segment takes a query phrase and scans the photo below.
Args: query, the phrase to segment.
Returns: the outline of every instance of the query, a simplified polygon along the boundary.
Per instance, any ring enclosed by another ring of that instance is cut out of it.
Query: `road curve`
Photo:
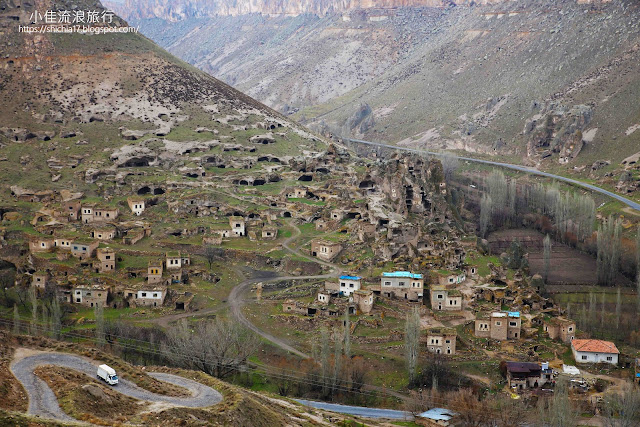
[[[625,204],[635,210],[640,211],[640,204],[613,192],[601,188],[591,184],[586,183],[573,179],[545,172],[532,168],[520,165],[492,161],[461,156],[456,155],[452,153],[447,153],[447,155],[460,160],[495,166],[519,171],[540,176],[551,178],[584,188],[607,196],[615,199]],[[439,157],[444,155],[444,153],[425,150],[421,150],[387,144],[348,138],[343,138],[348,141],[374,146],[378,146],[397,150],[431,155]]]
[[[279,347],[293,354],[306,359],[310,358],[310,356],[291,346],[283,340],[272,335],[264,331],[247,319],[242,311],[242,307],[244,304],[243,296],[250,286],[256,283],[269,283],[287,280],[308,280],[334,278],[341,274],[341,270],[339,266],[314,258],[312,258],[289,246],[301,233],[298,227],[291,223],[289,223],[294,229],[294,233],[282,243],[283,247],[293,254],[309,260],[332,268],[333,272],[321,275],[305,276],[276,276],[268,278],[251,278],[246,280],[235,286],[229,294],[228,301],[232,315],[247,328]]]
[[[54,393],[45,382],[33,373],[38,366],[51,365],[72,369],[85,374],[92,378],[96,377],[97,366],[82,357],[69,354],[52,352],[43,352],[14,361],[9,368],[13,374],[23,386],[29,397],[28,414],[68,422],[78,421],[62,411]],[[195,381],[179,376],[163,373],[148,372],[147,374],[161,381],[173,384],[187,389],[192,393],[192,397],[174,397],[159,395],[143,389],[131,382],[123,379],[113,389],[125,395],[141,400],[157,403],[164,403],[172,406],[198,408],[212,406],[222,401],[222,395],[216,390]]]

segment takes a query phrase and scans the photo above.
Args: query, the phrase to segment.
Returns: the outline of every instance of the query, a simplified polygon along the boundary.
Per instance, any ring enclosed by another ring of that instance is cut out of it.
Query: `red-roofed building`
[[[618,361],[619,351],[614,343],[606,341],[591,339],[575,339],[571,342],[572,352],[577,363],[608,363],[617,365]]]

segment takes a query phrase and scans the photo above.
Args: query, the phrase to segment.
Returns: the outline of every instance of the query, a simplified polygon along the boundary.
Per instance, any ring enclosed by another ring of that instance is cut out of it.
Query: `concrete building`
[[[150,260],[148,263],[147,277],[147,281],[149,284],[158,283],[162,282],[163,268],[163,263],[159,260]]]
[[[105,207],[94,207],[93,210],[94,218],[93,222],[106,222],[113,221],[117,218],[119,214],[119,210],[117,208]]]
[[[336,242],[331,242],[323,240],[319,240],[311,242],[311,254],[316,257],[325,261],[329,262],[339,255],[342,249],[341,244]]]
[[[94,307],[99,305],[105,308],[109,291],[105,288],[100,286],[78,286],[73,288],[72,295],[73,303],[80,304],[89,307]]]
[[[326,291],[319,291],[316,298],[319,303],[323,305],[327,305],[331,303],[331,293]]]
[[[343,275],[339,277],[339,290],[341,294],[346,296],[350,296],[353,292],[361,289],[361,282],[362,278],[358,276]]]
[[[352,296],[353,298],[353,302],[356,306],[358,312],[362,314],[369,314],[373,308],[374,300],[373,292],[370,290],[360,289],[353,292]]]
[[[507,373],[507,380],[510,387],[516,390],[522,390],[542,387],[545,383],[553,381],[553,374],[547,363],[540,364],[533,362],[515,362],[511,361],[506,363]]]
[[[245,222],[244,218],[237,216],[229,216],[229,222],[231,229],[231,235],[234,236],[241,237],[246,235]]]
[[[455,289],[448,289],[442,285],[433,285],[430,293],[432,310],[437,311],[458,311],[462,310],[462,296],[461,292]]]
[[[72,238],[64,237],[56,237],[54,240],[54,246],[59,250],[71,250],[72,242],[73,244],[73,240]]]
[[[443,328],[432,328],[427,331],[427,350],[432,353],[439,354],[454,355],[456,352],[456,341],[457,335],[455,329]]]
[[[572,350],[576,363],[607,363],[617,365],[619,357],[619,351],[613,342],[591,339],[574,339],[571,343]]]
[[[451,272],[453,273],[441,274],[437,274],[439,284],[443,286],[460,284],[466,280],[466,272]]]
[[[110,248],[100,248],[96,250],[96,255],[98,259],[96,271],[100,273],[110,273],[115,272],[116,266],[116,254],[114,250]]]
[[[144,199],[136,197],[128,197],[127,200],[128,205],[132,213],[136,215],[136,216],[140,216],[144,211],[146,207],[146,204]]]
[[[558,339],[563,342],[567,344],[571,343],[575,338],[576,329],[576,325],[573,321],[563,318],[558,317],[556,318],[552,318],[547,321],[544,321],[543,324],[544,331],[548,334],[551,339]]]
[[[495,312],[487,317],[480,317],[475,320],[475,326],[474,333],[476,337],[494,339],[502,341],[509,340],[513,340],[521,338],[521,320],[519,312]]]
[[[406,299],[412,301],[418,301],[423,298],[424,286],[424,279],[422,274],[407,272],[409,271],[397,271],[393,272],[383,272],[381,279],[381,294],[388,297],[394,296],[395,298]]]

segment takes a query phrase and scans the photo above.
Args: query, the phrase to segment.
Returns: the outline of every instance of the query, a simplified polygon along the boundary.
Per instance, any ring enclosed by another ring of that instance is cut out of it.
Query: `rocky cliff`
[[[297,16],[304,14],[311,14],[319,16],[335,13],[346,12],[357,9],[391,9],[409,7],[443,7],[474,4],[479,5],[505,3],[511,0],[250,0],[239,1],[235,0],[125,0],[124,3],[109,1],[103,3],[127,19],[143,19],[158,18],[174,22],[190,18],[200,18],[222,16],[236,16],[250,14]],[[607,2],[612,0],[575,0],[579,3],[598,3]]]

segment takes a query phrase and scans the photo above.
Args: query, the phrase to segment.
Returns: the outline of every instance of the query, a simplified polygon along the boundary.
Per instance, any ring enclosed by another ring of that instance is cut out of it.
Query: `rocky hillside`
[[[41,1],[31,2],[3,1],[0,7],[0,48],[3,53],[0,63],[0,170],[4,189],[8,194],[10,185],[29,188],[33,190],[86,189],[100,177],[125,184],[127,175],[144,176],[147,172],[122,172],[124,167],[157,166],[178,174],[191,176],[200,166],[200,158],[193,158],[195,152],[209,152],[232,160],[233,154],[254,152],[294,154],[324,146],[317,138],[271,109],[210,76],[171,56],[140,34],[25,33],[18,31],[19,26],[34,22],[36,14],[70,10],[97,11],[100,17],[104,8],[96,1]],[[128,25],[116,16],[110,26],[123,28]]]
[[[138,9],[128,4],[128,17],[154,17],[134,21],[141,25],[141,31],[185,60],[218,77],[284,113],[293,114],[304,123],[341,134],[426,147],[462,149],[489,155],[500,154],[517,161],[573,171],[575,167],[587,173],[598,159],[604,161],[606,174],[640,149],[640,113],[634,105],[640,94],[638,69],[640,34],[640,9],[636,1],[518,0],[505,2],[475,2],[472,6],[448,1],[446,7],[431,7],[435,2],[313,2],[315,9],[303,9],[311,15],[285,16],[265,6],[256,13],[231,16],[199,3],[199,20],[175,16],[159,7],[150,7],[157,13],[140,15],[134,10],[146,10],[147,1]]]

